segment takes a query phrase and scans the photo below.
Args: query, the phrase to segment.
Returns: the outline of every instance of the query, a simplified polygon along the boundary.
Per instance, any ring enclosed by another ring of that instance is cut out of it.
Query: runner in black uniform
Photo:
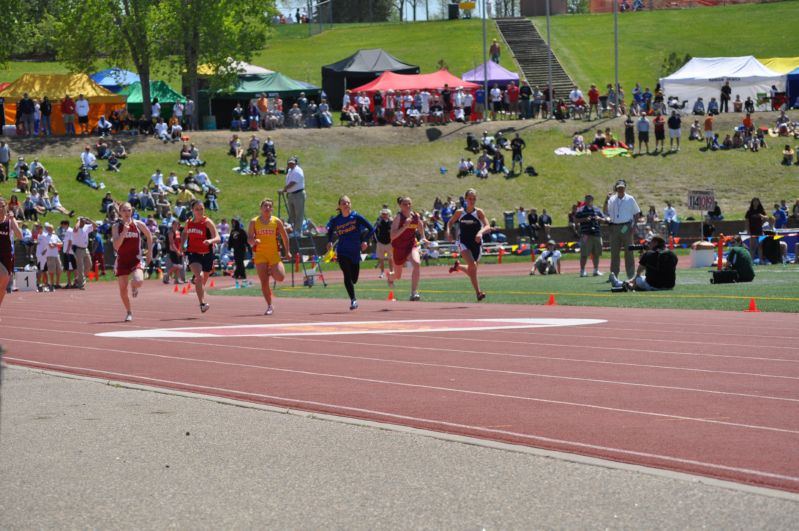
[[[11,234],[18,240],[22,240],[22,233],[13,215],[8,209],[7,203],[6,199],[0,196],[0,306],[6,293],[7,286],[14,272],[14,266],[13,245]]]
[[[486,294],[480,290],[479,282],[477,276],[478,262],[481,256],[482,238],[484,233],[491,229],[482,210],[476,207],[477,195],[475,189],[468,189],[464,196],[467,204],[465,208],[457,210],[448,223],[447,230],[448,239],[453,242],[452,229],[457,222],[459,229],[459,238],[457,245],[461,258],[466,262],[466,267],[462,268],[458,259],[450,269],[450,273],[461,271],[468,276],[475,290],[476,296],[478,301],[484,300]]]

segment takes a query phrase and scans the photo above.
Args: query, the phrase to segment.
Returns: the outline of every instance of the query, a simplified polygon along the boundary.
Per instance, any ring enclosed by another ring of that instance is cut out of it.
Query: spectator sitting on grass
[[[180,141],[182,138],[182,134],[183,130],[180,121],[174,116],[172,116],[169,121],[169,130],[172,143]]]
[[[127,159],[128,155],[124,146],[120,140],[117,140],[114,145],[113,152],[116,158],[121,160],[122,159]]]
[[[481,155],[478,159],[475,173],[478,178],[482,178],[484,179],[488,177],[489,169],[489,164],[490,158],[484,149]]]
[[[157,216],[163,219],[167,217],[171,210],[171,205],[165,193],[157,191],[153,191],[153,197],[155,201],[155,212]]]
[[[262,172],[262,168],[260,163],[258,159],[258,155],[256,151],[252,156],[249,162],[249,173],[253,175],[260,175]]]
[[[96,143],[95,147],[97,154],[97,158],[101,160],[105,160],[109,157],[111,152],[106,141],[101,140]]]
[[[233,171],[238,173],[242,175],[247,175],[250,173],[249,166],[249,160],[244,152],[239,158],[239,162],[238,166],[233,168]]]
[[[127,201],[135,208],[140,208],[140,205],[136,188],[130,188],[129,191]]]
[[[240,159],[243,153],[241,143],[237,134],[234,134],[229,142],[229,146],[228,155],[235,157],[236,159]]]
[[[534,275],[536,271],[542,275],[561,274],[561,269],[560,262],[561,256],[561,252],[555,248],[556,242],[550,239],[547,243],[547,247],[545,251],[540,254],[536,260],[529,274]]]
[[[465,177],[469,175],[470,173],[465,159],[461,158],[459,163],[457,177]]]
[[[278,174],[277,161],[275,154],[270,152],[266,154],[266,158],[264,166],[264,174],[271,174],[275,175]]]
[[[737,271],[738,275],[737,282],[750,282],[754,280],[755,274],[752,257],[748,250],[744,247],[740,236],[736,235],[733,239],[732,247],[730,249],[724,264],[725,269]]]
[[[202,188],[196,179],[195,175],[193,171],[189,171],[185,178],[184,177],[183,185],[188,189],[195,193],[202,192]]]
[[[579,152],[584,152],[585,148],[584,137],[578,133],[575,133],[572,138],[572,150]]]
[[[179,189],[180,183],[175,171],[169,173],[167,180],[166,185],[163,191],[167,193],[177,193]]]
[[[692,112],[694,115],[698,115],[700,116],[705,114],[705,106],[702,97],[698,97],[695,103],[694,104]]]
[[[117,157],[115,153],[111,152],[108,158],[107,163],[107,171],[113,171],[120,172],[121,162]]]
[[[101,201],[101,205],[100,210],[101,213],[106,214],[108,210],[109,205],[114,203],[111,192],[107,192]],[[131,189],[135,191],[135,189]]]
[[[199,171],[195,176],[195,181],[200,187],[202,191],[211,190],[218,193],[219,192],[218,188],[213,185],[211,180],[207,173],[203,171]]]
[[[205,195],[205,199],[204,204],[206,208],[212,211],[218,211],[219,209],[216,192],[212,190],[208,190]]]
[[[794,155],[795,153],[791,146],[786,144],[783,151],[783,155],[782,164],[784,165],[791,166],[794,161]]]
[[[169,131],[169,126],[164,122],[162,118],[158,118],[158,120],[154,128],[154,134],[156,138],[166,144],[170,142],[171,138]]]
[[[145,185],[141,190],[138,195],[139,208],[142,210],[155,210],[155,202],[149,189]]]
[[[539,228],[544,231],[544,239],[551,240],[550,232],[552,224],[552,217],[548,214],[547,209],[543,209],[542,212],[538,218],[538,222]]]
[[[102,136],[111,135],[113,127],[112,123],[107,120],[104,115],[101,115],[98,121],[97,126],[97,131],[98,135]]]

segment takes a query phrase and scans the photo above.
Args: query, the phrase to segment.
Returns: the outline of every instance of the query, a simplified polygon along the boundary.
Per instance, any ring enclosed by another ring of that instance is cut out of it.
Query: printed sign
[[[688,196],[688,208],[691,210],[707,211],[714,209],[715,199],[714,191],[689,191]]]

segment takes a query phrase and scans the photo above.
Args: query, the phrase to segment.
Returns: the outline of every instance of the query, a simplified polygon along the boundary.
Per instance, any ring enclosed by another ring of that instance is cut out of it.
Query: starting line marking
[[[143,338],[197,338],[310,336],[405,333],[448,332],[579,326],[606,323],[603,319],[535,318],[497,318],[491,319],[406,320],[325,322],[288,324],[265,324],[153,329],[145,330],[128,330],[97,333],[99,337]]]

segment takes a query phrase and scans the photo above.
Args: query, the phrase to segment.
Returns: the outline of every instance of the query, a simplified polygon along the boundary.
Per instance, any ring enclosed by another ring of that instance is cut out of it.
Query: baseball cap
[[[556,245],[556,242],[554,240],[550,239],[547,243],[547,245],[554,245],[552,246]]]
[[[622,179],[621,179],[617,181],[616,182],[614,186],[614,190],[619,188],[620,187],[626,188],[626,181]]]

